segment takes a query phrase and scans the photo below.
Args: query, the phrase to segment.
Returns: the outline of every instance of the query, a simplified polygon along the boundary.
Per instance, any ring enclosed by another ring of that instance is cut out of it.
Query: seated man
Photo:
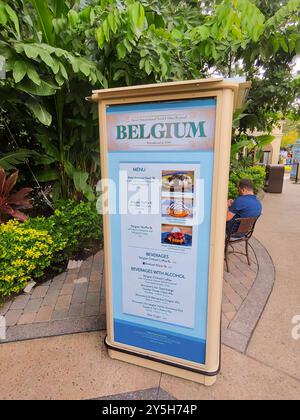
[[[227,224],[226,227],[226,234],[229,236],[232,225],[236,219],[241,218],[257,218],[261,216],[262,210],[262,206],[260,201],[259,201],[254,193],[254,189],[252,181],[248,179],[244,179],[239,182],[239,197],[235,200],[229,200],[228,203]]]

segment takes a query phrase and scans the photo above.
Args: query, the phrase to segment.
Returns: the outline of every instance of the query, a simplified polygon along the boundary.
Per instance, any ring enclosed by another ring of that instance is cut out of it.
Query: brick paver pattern
[[[5,315],[7,327],[19,325],[50,322],[75,318],[105,316],[105,298],[103,276],[103,252],[101,251],[83,262],[80,268],[69,270],[59,275],[47,282],[36,286],[28,295],[22,294],[0,308],[0,315]],[[224,272],[224,283],[222,317],[222,328],[227,329],[236,316],[243,302],[246,298],[253,285],[257,275],[258,269],[255,253],[250,249],[251,266],[248,266],[246,257],[234,253],[229,257],[230,267],[230,273]],[[244,245],[235,244],[235,250],[244,251]]]
[[[0,315],[5,316],[7,328],[17,325],[21,325],[50,322],[75,318],[105,315],[104,292],[104,286],[102,281],[103,263],[103,251],[100,252],[84,261],[80,268],[69,270],[57,276],[51,280],[36,286],[29,295],[23,294],[18,296],[0,308]]]

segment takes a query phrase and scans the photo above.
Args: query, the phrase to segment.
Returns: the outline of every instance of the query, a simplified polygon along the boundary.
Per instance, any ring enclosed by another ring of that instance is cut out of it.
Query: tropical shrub
[[[300,51],[299,18],[299,0],[233,0],[204,1],[192,0],[48,0],[0,0],[0,28],[1,34],[0,53],[6,60],[6,80],[0,80],[0,161],[8,167],[31,157],[32,148],[44,156],[36,158],[38,181],[52,186],[54,197],[94,200],[94,188],[100,176],[97,111],[96,106],[83,100],[94,88],[109,87],[209,77],[217,74],[228,78],[243,75],[253,82],[247,109],[238,124],[237,130],[243,133],[257,129],[264,132],[271,132],[274,125],[290,110],[297,113],[300,82],[293,74],[293,60]],[[1,136],[1,116],[6,122]],[[12,141],[11,132],[19,142]],[[29,141],[22,139],[24,131]],[[11,151],[16,152],[11,162]]]
[[[24,228],[32,228],[40,230],[46,230],[52,236],[55,246],[53,260],[55,265],[69,258],[79,247],[83,247],[88,240],[100,240],[102,237],[101,217],[98,215],[94,204],[82,202],[78,203],[70,200],[56,203],[56,208],[53,215],[47,218],[42,217],[32,218],[24,223]]]
[[[230,176],[229,185],[229,199],[235,199],[238,195],[238,182],[242,179],[250,179],[254,185],[255,193],[257,193],[263,188],[266,174],[264,166],[253,166],[255,167],[243,168],[237,169],[231,172]]]
[[[236,133],[233,133],[233,139],[231,149],[231,166],[254,166],[259,163],[263,155],[264,148],[270,144],[275,140],[275,135],[267,134],[256,136],[249,134],[236,135]]]
[[[7,176],[4,170],[0,167],[0,222],[2,221],[3,215],[7,215],[17,219],[20,221],[24,221],[27,220],[27,216],[19,210],[28,209],[32,207],[29,199],[27,197],[32,190],[31,188],[24,188],[19,191],[15,193],[12,193],[12,189],[13,189],[17,181],[19,174],[18,170],[9,176]]]
[[[12,127],[15,121],[23,121],[30,137],[33,137],[43,155],[36,159],[37,168],[36,173],[39,182],[53,184],[53,195],[61,197],[76,197],[77,191],[80,199],[84,197],[90,200],[94,199],[91,186],[97,181],[99,176],[97,130],[96,107],[86,102],[85,97],[90,93],[92,86],[105,87],[107,83],[101,71],[101,67],[89,52],[88,43],[83,37],[90,24],[90,8],[78,16],[86,25],[80,29],[74,24],[75,2],[61,1],[0,1],[0,22],[1,38],[0,53],[6,60],[6,79],[0,82],[0,111],[6,113]],[[62,30],[61,23],[66,18],[68,23],[66,30]],[[1,152],[11,152],[11,146]],[[6,134],[11,133],[13,129],[6,130]],[[12,149],[17,152],[15,142]],[[4,154],[3,159],[8,160]],[[27,122],[30,117],[31,123]]]
[[[1,35],[4,41],[0,46],[0,53],[6,60],[6,79],[0,82],[1,95],[0,100],[0,111],[5,112],[13,127],[15,120],[22,120],[33,138],[43,156],[34,159],[37,166],[37,178],[39,182],[53,185],[53,198],[72,198],[79,201],[83,198],[94,202],[94,188],[100,176],[97,105],[84,101],[94,86],[103,87],[151,82],[172,77],[180,79],[183,75],[177,57],[178,43],[165,28],[156,5],[141,2],[133,0],[107,1],[88,0],[83,2],[73,1],[26,1],[0,0],[0,25]],[[23,150],[23,155],[17,157],[22,161],[27,150]],[[32,117],[32,124],[28,123],[28,116]],[[0,158],[7,160],[7,155],[3,154]]]
[[[63,262],[68,260],[76,251],[82,249],[89,240],[100,240],[102,236],[101,225],[101,219],[94,206],[90,203],[68,201],[59,203],[53,215],[48,218],[41,217],[30,218],[25,222],[11,221],[0,225],[0,297],[20,292],[29,280],[42,277],[47,268],[56,269],[61,269]]]

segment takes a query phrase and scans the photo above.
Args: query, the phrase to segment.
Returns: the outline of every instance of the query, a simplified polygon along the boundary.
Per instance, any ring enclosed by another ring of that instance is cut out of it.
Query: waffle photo
[[[174,245],[181,246],[189,247],[192,246],[192,236],[193,228],[191,227],[175,225],[169,225],[163,224],[162,227],[162,244]]]

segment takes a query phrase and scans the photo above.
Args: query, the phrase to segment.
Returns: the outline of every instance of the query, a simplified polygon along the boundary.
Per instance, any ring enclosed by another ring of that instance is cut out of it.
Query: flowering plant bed
[[[95,249],[98,244],[100,249],[102,234],[101,219],[96,210],[95,205],[91,203],[67,201],[59,204],[53,215],[47,218],[41,217],[29,218],[24,224],[14,220],[0,225],[0,299],[23,290],[27,283],[32,279],[43,280],[53,275],[54,271],[63,271],[69,258],[81,255],[87,255]]]

